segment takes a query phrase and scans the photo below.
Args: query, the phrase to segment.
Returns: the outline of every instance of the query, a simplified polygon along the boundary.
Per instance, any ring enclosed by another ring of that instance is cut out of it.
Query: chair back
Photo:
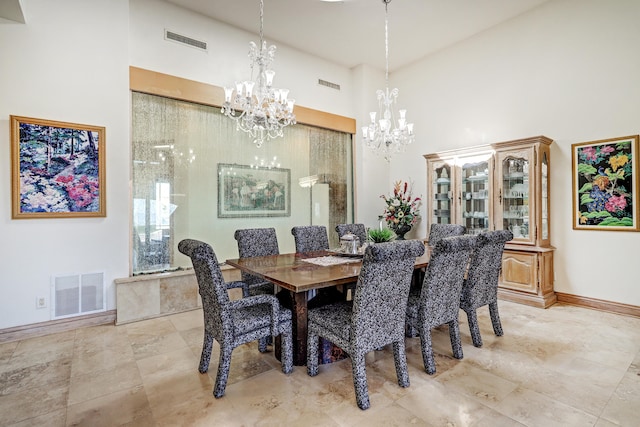
[[[513,240],[513,235],[511,231],[507,230],[497,230],[479,234],[476,248],[471,256],[467,277],[464,282],[461,300],[467,307],[476,308],[497,301],[497,290],[502,264],[502,258],[506,241]]]
[[[254,228],[250,229],[240,229],[235,231],[234,237],[237,241],[239,258],[247,258],[260,256],[279,255],[279,248],[275,228]],[[264,281],[257,276],[241,271],[242,280],[250,286],[257,283],[261,283]]]
[[[466,235],[460,236],[447,237],[440,240],[432,251],[425,275],[420,297],[419,316],[420,322],[428,326],[437,326],[457,319],[460,306],[460,297],[465,273],[469,264],[470,256],[477,242],[477,236]]]
[[[353,305],[351,331],[351,337],[362,341],[357,344],[358,348],[374,349],[400,339],[404,339],[404,335],[407,301],[416,258],[424,254],[425,248],[423,242],[416,240],[408,240],[372,244],[367,247],[363,259],[363,263],[353,299]]]
[[[355,224],[340,224],[336,225],[335,229],[338,234],[339,239],[344,235],[350,233],[358,237],[361,245],[367,241],[367,232],[364,224],[359,223]]]
[[[223,328],[232,328],[230,316],[226,312],[225,308],[229,303],[228,291],[213,248],[207,243],[192,239],[184,239],[179,242],[178,246],[178,250],[191,258],[197,281],[200,295],[201,296],[205,322],[216,339],[220,340],[223,333]]]
[[[456,224],[431,224],[430,231],[428,238],[428,242],[431,247],[435,247],[440,239],[447,237],[464,235],[466,231],[466,227],[462,225]]]
[[[296,251],[298,253],[312,252],[316,251],[327,250],[329,249],[329,244],[326,226],[312,225],[310,226],[294,226],[291,231],[295,241]]]

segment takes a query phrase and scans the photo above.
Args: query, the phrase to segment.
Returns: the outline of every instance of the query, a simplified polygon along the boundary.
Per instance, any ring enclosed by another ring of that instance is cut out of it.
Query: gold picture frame
[[[278,217],[291,216],[291,173],[290,169],[271,167],[258,167],[246,165],[218,163],[218,218]]]
[[[580,230],[621,231],[640,231],[639,219],[638,190],[639,192],[638,165],[639,135],[629,136],[572,144],[573,229]]]
[[[12,204],[12,219],[106,217],[105,154],[105,128],[103,127],[10,115],[11,148]]]

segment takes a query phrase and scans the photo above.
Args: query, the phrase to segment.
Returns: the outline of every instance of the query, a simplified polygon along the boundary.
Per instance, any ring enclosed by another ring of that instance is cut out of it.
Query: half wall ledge
[[[200,309],[202,305],[194,270],[190,268],[185,270],[170,272],[141,275],[113,280],[116,286],[116,325],[120,325],[134,322],[192,310]],[[239,271],[229,266],[221,266],[223,276],[226,281],[241,280]],[[234,289],[230,291],[230,298],[234,299],[242,296],[240,290]],[[233,291],[238,291],[238,296],[234,295]]]

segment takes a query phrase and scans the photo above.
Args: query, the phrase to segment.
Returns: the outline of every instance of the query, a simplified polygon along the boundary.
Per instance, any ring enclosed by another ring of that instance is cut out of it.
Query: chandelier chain
[[[388,31],[388,3],[392,0],[382,0],[385,4],[385,84],[388,88],[389,84],[389,54]]]
[[[261,147],[264,142],[283,136],[285,127],[297,123],[293,112],[295,100],[288,98],[289,90],[272,87],[275,72],[269,67],[275,58],[276,45],[268,46],[264,38],[264,0],[260,0],[260,41],[258,47],[255,42],[250,42],[249,58],[251,71],[250,76],[251,80],[235,83],[235,87],[225,87],[225,100],[220,112],[236,122],[236,129],[248,133],[257,147]],[[254,81],[254,71],[257,67],[257,75]]]
[[[407,123],[406,118],[406,110],[399,110],[397,115],[392,105],[397,102],[398,88],[389,89],[389,52],[388,19],[388,5],[391,0],[381,0],[385,5],[385,90],[377,90],[376,94],[379,106],[379,119],[376,120],[377,112],[370,112],[371,122],[362,128],[364,145],[372,149],[377,154],[383,156],[388,162],[394,154],[403,152],[408,144],[412,143],[415,139],[413,131],[413,123]]]

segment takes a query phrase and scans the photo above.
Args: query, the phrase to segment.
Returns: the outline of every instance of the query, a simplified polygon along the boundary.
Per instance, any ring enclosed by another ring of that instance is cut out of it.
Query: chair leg
[[[454,358],[459,359],[463,359],[463,353],[460,336],[459,325],[458,320],[456,319],[448,323],[450,337]]]
[[[502,336],[503,332],[500,319],[497,301],[489,304],[490,315],[493,327],[494,332],[496,336]]]
[[[430,329],[423,330],[420,331],[421,348],[424,366],[426,371],[429,375],[433,375],[436,371],[436,366],[432,346],[431,333]]]
[[[289,325],[287,330],[281,333],[281,357],[282,369],[283,373],[288,374],[292,372],[293,366],[293,345],[291,329],[291,325]]]
[[[213,336],[205,331],[203,343],[203,347],[199,367],[199,373],[206,373],[208,370],[211,356],[213,341]]]
[[[315,333],[309,331],[307,341],[307,372],[309,376],[316,376],[318,373],[318,356],[319,336]]]
[[[405,344],[404,340],[400,340],[393,343],[394,359],[396,372],[399,386],[404,387],[409,387],[410,385],[406,355]]]
[[[229,373],[231,360],[231,356],[233,349],[232,347],[221,345],[220,352],[219,361],[215,385],[213,394],[217,398],[224,396]]]
[[[413,325],[413,324],[408,317],[405,324],[405,336],[411,338],[416,337],[419,335],[417,329]]]
[[[356,399],[358,407],[363,410],[368,409],[370,405],[366,375],[365,359],[364,354],[357,353],[352,355],[351,354],[352,372]]]
[[[418,334],[416,330],[412,325],[408,324],[406,326],[406,330],[405,335],[408,337],[412,338],[417,336]]]
[[[267,345],[268,339],[267,337],[263,337],[258,340],[258,348],[260,353],[264,353],[267,352]]]
[[[475,309],[469,309],[469,311],[466,311],[469,326],[473,344],[476,347],[482,347],[483,343],[478,324],[477,318],[477,314]]]

